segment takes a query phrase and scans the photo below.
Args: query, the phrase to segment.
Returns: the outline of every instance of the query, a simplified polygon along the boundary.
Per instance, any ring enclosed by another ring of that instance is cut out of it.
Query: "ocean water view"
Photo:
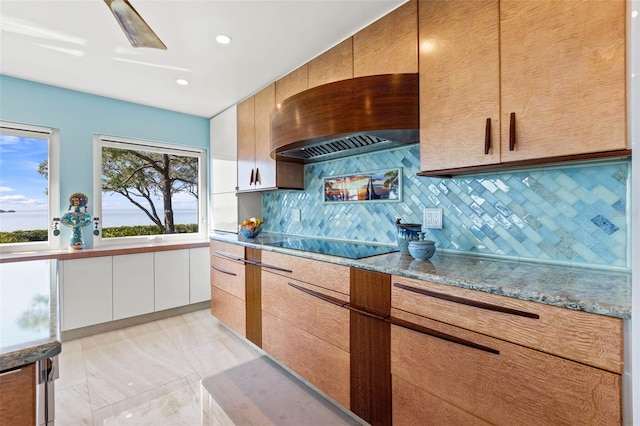
[[[0,232],[10,232],[20,230],[25,230],[48,229],[50,225],[46,211],[19,211],[8,213],[0,213]],[[116,210],[104,210],[101,218],[101,228],[121,226],[153,225],[152,221],[141,211],[137,209],[120,209]],[[192,224],[197,223],[197,209],[178,209],[174,211],[174,222],[177,224]]]

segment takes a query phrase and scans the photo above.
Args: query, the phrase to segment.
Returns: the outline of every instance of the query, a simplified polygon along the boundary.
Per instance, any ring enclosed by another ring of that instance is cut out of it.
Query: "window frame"
[[[100,217],[100,230],[102,230],[102,148],[106,147],[132,150],[136,148],[152,152],[194,156],[198,159],[198,233],[182,233],[121,237],[103,238],[102,232],[92,238],[94,247],[118,245],[159,243],[202,241],[208,238],[207,189],[207,150],[202,148],[170,144],[158,142],[102,135],[94,135],[93,164],[93,184],[94,190],[93,217]]]
[[[28,251],[41,251],[56,250],[60,248],[60,235],[54,236],[53,231],[52,220],[61,216],[60,211],[60,133],[58,129],[40,126],[4,121],[0,121],[0,132],[7,135],[30,138],[40,138],[48,140],[48,177],[47,181],[48,211],[48,240],[45,242],[28,242],[0,244],[0,253],[12,253]]]

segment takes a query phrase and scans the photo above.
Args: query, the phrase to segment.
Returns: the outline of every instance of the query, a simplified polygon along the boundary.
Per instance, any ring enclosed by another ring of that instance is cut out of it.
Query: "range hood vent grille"
[[[419,94],[417,74],[388,74],[354,78],[331,83],[304,91],[286,99],[274,109],[271,115],[271,156],[280,160],[302,162],[322,161],[415,143],[419,142]]]
[[[335,139],[320,143],[278,153],[278,156],[301,159],[309,161],[318,161],[342,156],[345,151],[350,155],[371,151],[371,147],[378,144],[395,145],[392,141],[372,135],[364,134],[355,134],[344,137]],[[376,150],[382,147],[376,146]]]

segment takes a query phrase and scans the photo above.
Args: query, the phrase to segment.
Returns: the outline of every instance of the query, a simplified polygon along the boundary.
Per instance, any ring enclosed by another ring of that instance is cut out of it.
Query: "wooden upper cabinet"
[[[238,144],[237,150],[238,172],[238,190],[242,192],[270,190],[279,188],[294,189],[304,189],[303,165],[299,163],[289,163],[275,160],[271,158],[271,112],[275,106],[276,84],[272,83],[248,99],[240,103],[237,108]]]
[[[309,89],[308,79],[307,64],[305,64],[275,82],[275,102],[276,106],[289,97],[305,90]]]
[[[353,47],[354,77],[383,74],[406,73],[418,73],[418,49],[417,16],[418,0],[411,0],[354,35],[353,40]]]
[[[321,85],[343,80],[353,78],[353,38],[350,37],[307,63],[308,75],[308,88],[313,88]]]
[[[421,170],[445,169],[473,165],[499,163],[500,159],[500,135],[499,26],[498,1],[475,1],[457,0],[443,1],[420,1],[419,8],[420,83],[420,150]],[[473,34],[473,38],[461,35],[466,33]]]
[[[534,1],[510,0],[477,2],[421,0],[419,5],[421,144],[421,175],[435,174],[439,171],[461,173],[465,169],[543,163],[563,159],[572,160],[591,155],[603,156],[627,149],[625,95],[625,0],[599,1],[545,0]],[[487,118],[492,119],[487,133]]]
[[[273,83],[255,94],[255,123],[256,167],[256,173],[258,177],[256,187],[261,188],[276,188],[275,164],[275,160],[270,157],[271,137],[270,127],[271,125],[270,116],[271,112],[275,106],[275,83]]]
[[[238,188],[240,191],[253,189],[253,179],[255,172],[255,101],[253,96],[238,104],[237,109],[237,178]]]
[[[600,1],[546,0],[529,1],[517,0],[504,0],[500,2],[501,24],[502,138],[502,161],[509,161],[537,157],[544,157],[626,149],[625,80],[625,0]],[[512,152],[509,148],[510,114],[515,113],[516,142]]]

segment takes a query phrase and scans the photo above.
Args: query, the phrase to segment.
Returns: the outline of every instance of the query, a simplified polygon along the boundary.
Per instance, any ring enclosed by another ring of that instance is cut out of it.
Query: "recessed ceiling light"
[[[225,45],[230,43],[231,41],[231,37],[227,36],[229,35],[220,34],[216,36],[216,40],[219,44],[223,44]]]
[[[185,86],[189,84],[189,82],[187,80],[179,78],[180,79],[176,79],[176,83],[179,85]]]

